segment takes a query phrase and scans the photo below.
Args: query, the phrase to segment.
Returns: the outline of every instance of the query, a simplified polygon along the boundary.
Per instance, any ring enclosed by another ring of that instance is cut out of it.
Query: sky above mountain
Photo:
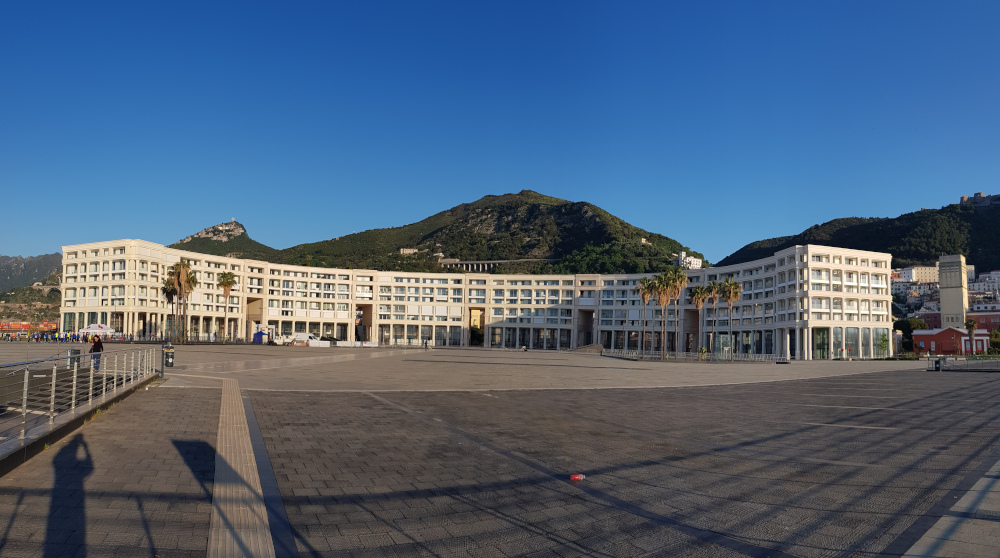
[[[207,226],[237,218],[257,241],[279,249],[372,228],[403,225],[483,195],[530,190],[570,200],[591,202],[639,227],[675,238],[717,261],[752,240],[791,234],[840,216],[887,216],[956,202],[961,194],[1000,192],[996,152],[1000,138],[1000,33],[1000,2],[879,2],[427,2],[0,2],[0,73],[0,182],[5,230],[0,236],[0,254],[24,256],[58,251],[61,245],[118,238],[140,238],[169,244]]]

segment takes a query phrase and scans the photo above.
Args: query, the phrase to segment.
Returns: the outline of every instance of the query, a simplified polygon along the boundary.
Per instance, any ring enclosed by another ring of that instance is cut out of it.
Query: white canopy
[[[111,334],[116,333],[114,329],[102,324],[92,324],[85,328],[79,330],[78,333],[85,334]]]

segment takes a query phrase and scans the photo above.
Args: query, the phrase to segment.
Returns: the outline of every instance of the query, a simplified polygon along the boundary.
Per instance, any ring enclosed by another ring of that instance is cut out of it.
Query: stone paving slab
[[[528,553],[619,556],[652,555],[877,556],[892,545],[909,547],[918,539],[906,530],[971,476],[1000,449],[1000,377],[988,375],[945,375],[922,372],[886,372],[800,381],[671,389],[341,393],[249,391],[301,554],[448,555],[462,551],[487,556],[524,555]],[[573,472],[588,476],[576,486],[566,481]]]
[[[164,390],[156,387],[136,393],[7,475],[0,479],[0,557],[75,556],[205,556],[210,521],[220,396],[218,389]]]

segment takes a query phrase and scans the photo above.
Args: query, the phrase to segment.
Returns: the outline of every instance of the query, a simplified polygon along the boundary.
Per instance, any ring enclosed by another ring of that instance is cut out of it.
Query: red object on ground
[[[584,474],[574,474],[570,475],[570,480],[573,481],[580,481],[585,479],[586,478]]]

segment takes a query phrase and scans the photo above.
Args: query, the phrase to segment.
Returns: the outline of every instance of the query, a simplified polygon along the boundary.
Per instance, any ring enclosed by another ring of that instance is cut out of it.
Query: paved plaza
[[[165,380],[134,394],[0,480],[0,556],[755,556],[1000,556],[1000,374],[927,372],[914,362],[804,362],[738,365],[628,361],[575,353],[439,349],[323,349],[239,346],[181,346]],[[0,346],[0,360],[12,361],[7,351],[27,350]]]

